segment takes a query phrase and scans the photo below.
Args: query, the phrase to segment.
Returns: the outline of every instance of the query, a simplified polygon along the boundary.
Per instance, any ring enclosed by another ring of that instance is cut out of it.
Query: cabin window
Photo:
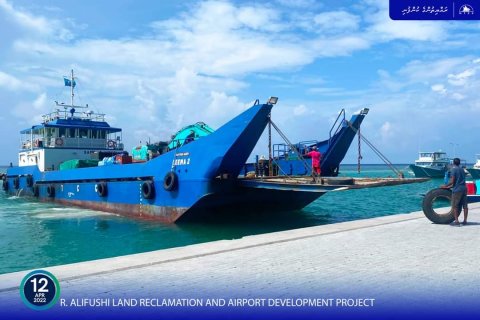
[[[88,136],[88,130],[86,129],[79,129],[79,132],[80,138],[87,138]]]
[[[91,133],[92,135],[91,134],[92,139],[97,139],[97,130],[93,129],[92,131],[91,129]]]
[[[62,137],[66,137],[66,129],[64,128],[59,128],[59,136]]]
[[[103,130],[99,130],[98,133],[98,138],[101,139],[106,139],[106,131]]]
[[[69,128],[68,131],[68,137],[71,138],[75,138],[76,136],[75,131],[77,131],[73,128]]]

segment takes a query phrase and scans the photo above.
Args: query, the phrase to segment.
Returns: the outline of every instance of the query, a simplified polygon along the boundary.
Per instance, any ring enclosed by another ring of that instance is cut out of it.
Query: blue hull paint
[[[285,187],[283,188],[277,184],[272,184],[272,188],[266,187],[264,188],[261,181],[237,180],[220,180],[212,181],[212,188],[216,191],[204,196],[188,211],[193,213],[181,217],[181,221],[186,221],[202,219],[206,216],[214,216],[219,215],[223,216],[231,214],[239,215],[249,212],[273,212],[299,210],[308,205],[330,190],[328,189],[318,189],[318,185],[311,185],[311,188],[299,189]],[[329,189],[334,189],[339,187],[332,187]]]
[[[37,166],[15,167],[7,169],[7,192],[12,195],[36,197],[41,201],[50,201],[133,216],[155,219],[167,222],[174,222],[205,197],[219,193],[219,188],[214,182],[218,176],[234,181],[240,172],[266,126],[272,105],[255,105],[223,126],[212,134],[173,150],[147,162],[74,169],[69,170],[40,172]],[[173,170],[178,178],[176,190],[169,191],[164,188],[164,176]],[[148,199],[142,194],[142,184],[146,181],[153,181],[155,197]],[[108,189],[107,195],[103,197],[97,193],[97,185],[101,182],[106,182]],[[231,185],[229,189],[222,189],[220,191],[238,195],[240,189],[235,185]],[[38,186],[38,195],[34,194],[34,187],[26,185],[29,174],[33,179],[34,185]],[[54,196],[48,194],[49,187],[54,189]],[[15,179],[18,179],[18,187],[15,186]],[[222,206],[223,202],[218,202],[217,207]]]

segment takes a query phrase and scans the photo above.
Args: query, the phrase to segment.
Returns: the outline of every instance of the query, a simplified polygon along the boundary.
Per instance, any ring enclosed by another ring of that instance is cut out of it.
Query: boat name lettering
[[[69,198],[74,196],[76,194],[72,192],[68,192],[67,194]]]
[[[187,159],[174,159],[172,163],[172,166],[187,165],[191,164],[190,163],[190,158],[185,158]]]
[[[175,155],[176,157],[187,156],[189,155],[189,152],[182,152],[180,153],[176,153]]]

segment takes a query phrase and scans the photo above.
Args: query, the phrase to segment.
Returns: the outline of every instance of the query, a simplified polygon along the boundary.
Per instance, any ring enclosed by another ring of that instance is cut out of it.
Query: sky
[[[21,130],[39,123],[41,115],[55,110],[54,101],[69,102],[69,88],[64,86],[63,79],[73,69],[77,78],[75,104],[88,104],[93,111],[106,113],[111,126],[123,128],[123,140],[127,149],[146,141],[166,140],[183,126],[201,121],[217,128],[250,106],[256,98],[263,102],[271,96],[279,96],[279,101],[272,111],[272,118],[292,142],[327,139],[332,124],[343,107],[348,116],[364,107],[371,108],[362,126],[362,132],[392,163],[412,163],[421,151],[441,150],[472,163],[480,149],[478,135],[480,128],[480,21],[392,21],[389,17],[387,0],[322,1],[306,0],[238,1],[188,1],[120,0],[114,1],[0,0],[0,132],[3,137],[0,164],[16,163]],[[364,144],[362,148],[363,163],[381,163],[380,159]],[[356,163],[358,154],[355,140],[343,163]],[[255,149],[254,154],[267,154],[265,134]],[[273,142],[283,142],[274,133]]]

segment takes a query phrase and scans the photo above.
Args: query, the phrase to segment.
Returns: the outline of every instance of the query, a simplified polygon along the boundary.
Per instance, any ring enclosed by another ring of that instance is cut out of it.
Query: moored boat
[[[476,163],[474,164],[472,168],[468,168],[467,170],[468,172],[474,180],[480,179],[480,154],[477,154],[476,157]]]
[[[416,160],[414,165],[409,165],[409,167],[413,172],[417,178],[427,177],[432,178],[442,178],[445,176],[445,172],[450,168],[451,159],[447,157],[446,153],[441,151],[435,152],[419,152],[419,158]]]

